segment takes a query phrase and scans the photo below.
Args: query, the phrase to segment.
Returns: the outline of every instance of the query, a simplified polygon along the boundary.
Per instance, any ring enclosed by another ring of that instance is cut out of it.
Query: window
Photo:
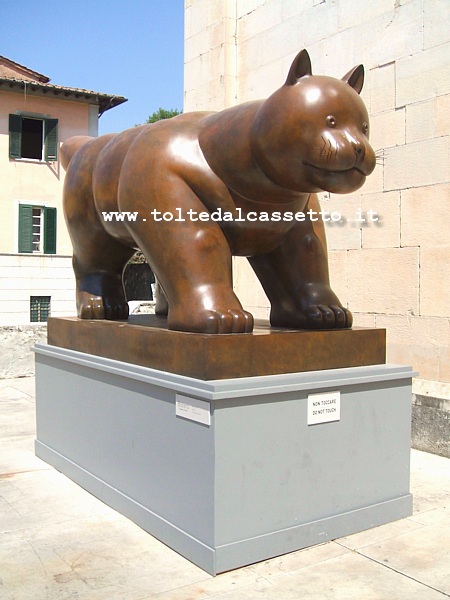
[[[18,251],[21,253],[33,253],[56,254],[56,214],[57,209],[52,207],[44,207],[25,204],[19,204],[19,222]]]
[[[9,117],[9,142],[10,140],[9,153],[11,158],[18,159],[24,158],[38,160],[53,161],[57,161],[58,141],[58,119],[43,118],[10,114]]]
[[[50,306],[51,296],[30,296],[30,322],[47,322],[48,317],[50,316]]]

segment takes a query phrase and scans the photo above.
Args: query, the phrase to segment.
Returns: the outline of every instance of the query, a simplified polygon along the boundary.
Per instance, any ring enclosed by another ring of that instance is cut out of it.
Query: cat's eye
[[[330,115],[328,117],[327,115],[326,122],[327,126],[332,128],[336,127],[336,120],[334,116]]]
[[[367,123],[365,122],[363,122],[362,127],[362,131],[365,136],[368,133],[369,129],[369,127]]]

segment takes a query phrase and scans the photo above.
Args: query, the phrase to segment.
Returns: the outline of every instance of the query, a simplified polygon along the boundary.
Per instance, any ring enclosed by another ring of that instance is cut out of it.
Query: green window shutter
[[[9,114],[9,156],[16,159],[21,157],[22,126],[22,117],[19,115]]]
[[[19,253],[32,253],[33,248],[32,245],[32,213],[33,207],[29,205],[19,204],[19,247],[18,249]]]
[[[44,254],[56,254],[56,221],[57,209],[52,207],[44,207]]]
[[[56,161],[58,154],[58,119],[44,119],[44,134],[45,156],[45,161]]]

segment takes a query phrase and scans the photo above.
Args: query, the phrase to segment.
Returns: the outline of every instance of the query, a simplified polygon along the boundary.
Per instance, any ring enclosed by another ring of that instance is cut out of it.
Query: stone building
[[[371,116],[371,143],[381,157],[380,163],[361,190],[346,196],[323,194],[321,200],[324,208],[338,211],[346,218],[341,224],[331,224],[327,230],[332,285],[340,298],[353,312],[356,326],[381,327],[387,330],[387,360],[392,363],[410,364],[420,373],[414,382],[414,409],[413,436],[416,447],[449,455],[450,418],[450,240],[448,223],[450,208],[450,29],[450,3],[440,0],[374,0],[370,2],[350,0],[187,0],[185,4],[185,110],[217,110],[250,100],[267,97],[283,83],[293,58],[301,48],[306,48],[311,56],[314,73],[341,77],[355,65],[364,63],[367,78],[362,94]],[[235,259],[234,285],[242,302],[255,316],[268,317],[268,300],[246,260]],[[370,209],[378,213],[378,222],[355,222],[355,215],[366,215]]]

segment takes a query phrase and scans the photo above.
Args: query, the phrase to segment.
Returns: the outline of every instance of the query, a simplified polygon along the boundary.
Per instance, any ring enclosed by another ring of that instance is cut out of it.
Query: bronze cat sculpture
[[[65,215],[73,246],[73,263],[77,286],[77,308],[80,319],[127,319],[128,307],[122,283],[123,267],[139,247],[155,273],[167,301],[157,300],[157,312],[168,314],[168,329],[204,333],[245,333],[253,330],[253,316],[243,309],[232,287],[232,255],[247,256],[271,303],[270,323],[277,327],[317,329],[351,328],[352,316],[330,288],[324,227],[316,192],[348,193],[358,189],[375,167],[375,155],[368,141],[368,113],[359,95],[365,78],[362,64],[341,79],[312,75],[310,57],[304,49],[294,59],[285,84],[265,101],[250,102],[215,113],[194,112],[98,138],[74,137],[62,146],[62,162],[67,168],[64,190]],[[107,220],[113,212],[120,218]]]

